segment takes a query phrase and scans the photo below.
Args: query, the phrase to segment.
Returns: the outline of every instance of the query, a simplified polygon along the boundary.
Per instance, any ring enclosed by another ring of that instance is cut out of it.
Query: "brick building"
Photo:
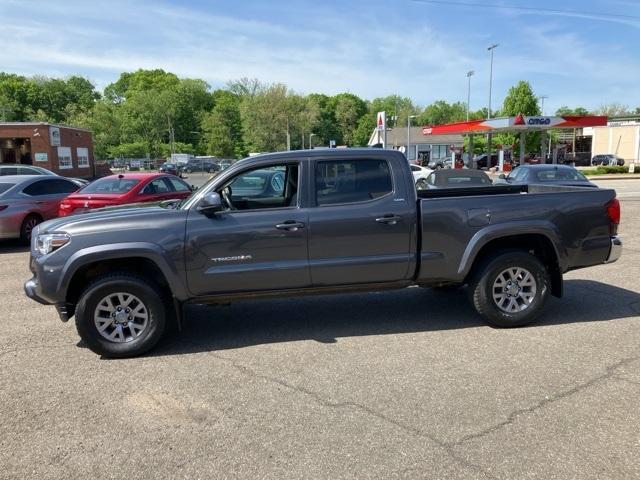
[[[15,163],[30,164],[48,169],[60,175],[71,177],[88,178],[97,177],[93,154],[92,135],[90,131],[84,129],[38,122],[0,122],[0,163]]]

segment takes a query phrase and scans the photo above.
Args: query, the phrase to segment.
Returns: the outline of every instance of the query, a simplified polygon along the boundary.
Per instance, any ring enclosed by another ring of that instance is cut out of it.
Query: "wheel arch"
[[[542,232],[530,232],[508,235],[496,236],[476,245],[473,252],[468,253],[466,263],[464,257],[461,263],[459,273],[465,274],[465,282],[469,280],[487,260],[498,253],[510,250],[515,250],[528,252],[540,260],[548,271],[551,283],[551,294],[557,297],[561,297],[563,292],[562,265],[562,258],[554,242],[549,235]]]

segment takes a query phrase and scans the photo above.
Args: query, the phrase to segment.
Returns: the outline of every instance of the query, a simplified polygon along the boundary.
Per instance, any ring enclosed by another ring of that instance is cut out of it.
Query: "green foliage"
[[[609,174],[620,174],[629,173],[629,167],[623,166],[599,166],[593,169],[588,169],[582,170],[582,174],[589,176],[593,176]]]
[[[589,115],[590,113],[588,110],[582,107],[577,107],[573,109],[566,106],[563,106],[556,110],[556,115],[561,116],[572,116],[570,115],[580,116]]]
[[[235,94],[225,90],[218,90],[213,93],[213,100],[215,105],[211,112],[205,113],[202,119],[201,125],[203,133],[202,142],[206,153],[215,156],[230,158],[240,157],[246,154],[242,137],[242,126],[240,112],[240,98]]]
[[[604,104],[599,106],[594,112],[597,115],[602,115],[610,117],[623,116],[627,116],[631,114],[630,110],[628,106],[623,104],[613,102],[615,103]]]
[[[425,108],[418,118],[418,123],[422,125],[428,125],[432,126],[465,121],[466,119],[466,105],[460,102],[457,102],[450,104],[443,100],[437,100]]]
[[[510,88],[508,93],[504,100],[502,110],[499,112],[501,116],[514,116],[519,114],[528,115],[540,115],[541,113],[540,107],[538,103],[538,99],[535,95],[529,82],[521,81],[514,86]]]
[[[334,112],[335,120],[340,136],[341,143],[350,146],[356,145],[356,131],[358,127],[359,119],[368,112],[367,103],[355,95],[348,93],[341,93],[331,98],[330,102]]]

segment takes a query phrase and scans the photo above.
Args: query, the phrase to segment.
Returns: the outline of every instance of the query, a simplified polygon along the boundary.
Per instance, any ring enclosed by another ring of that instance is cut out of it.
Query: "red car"
[[[187,183],[175,176],[167,174],[143,173],[127,173],[100,178],[65,198],[60,204],[57,216],[66,216],[72,213],[97,208],[143,202],[152,202],[173,199],[182,199],[191,195],[192,189]]]

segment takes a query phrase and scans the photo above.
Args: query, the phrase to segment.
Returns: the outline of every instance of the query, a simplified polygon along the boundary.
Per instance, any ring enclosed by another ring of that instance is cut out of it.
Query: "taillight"
[[[618,226],[620,222],[621,213],[620,208],[620,204],[619,199],[615,198],[606,204],[606,211],[610,224],[610,235],[616,235],[617,233]]]

